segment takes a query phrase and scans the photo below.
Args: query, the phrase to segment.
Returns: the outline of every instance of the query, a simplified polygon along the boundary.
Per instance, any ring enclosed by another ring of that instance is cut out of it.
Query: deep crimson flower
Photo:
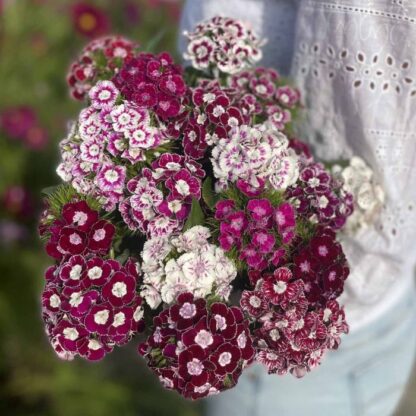
[[[93,38],[101,35],[107,32],[110,28],[110,22],[106,14],[100,9],[93,5],[82,2],[78,2],[71,7],[72,18],[74,27],[77,32],[87,37]]]
[[[110,223],[104,220],[98,220],[98,212],[90,209],[86,202],[78,201],[80,202],[69,203],[63,206],[62,211],[62,220],[56,220],[49,226],[43,228],[41,233],[49,235],[49,240],[46,246],[46,250],[49,255],[55,259],[60,260],[68,255],[82,254],[94,252],[100,254],[107,254],[111,247],[112,241],[115,231],[115,227]]]
[[[0,116],[0,126],[5,133],[10,137],[16,139],[24,139],[26,135],[30,128],[37,124],[37,118],[34,110],[30,107],[24,106],[19,107],[10,108],[3,110]]]
[[[71,359],[77,354],[89,360],[100,360],[113,349],[114,345],[123,345],[130,340],[132,336],[144,328],[142,299],[136,294],[136,287],[139,277],[137,265],[133,260],[128,260],[123,266],[115,260],[105,260],[89,255],[85,257],[77,255],[70,257],[60,265],[49,268],[45,274],[46,284],[42,296],[42,308],[48,336],[53,347],[59,356],[64,359]]]
[[[154,320],[155,330],[145,343],[139,346],[139,353],[144,356],[149,366],[158,376],[163,385],[169,389],[174,389],[185,397],[195,399],[204,397],[229,388],[236,384],[244,366],[252,362],[254,352],[248,327],[241,310],[236,307],[229,307],[222,303],[216,303],[208,307],[204,299],[195,300],[191,294],[185,293],[178,296],[177,303],[162,312]]]

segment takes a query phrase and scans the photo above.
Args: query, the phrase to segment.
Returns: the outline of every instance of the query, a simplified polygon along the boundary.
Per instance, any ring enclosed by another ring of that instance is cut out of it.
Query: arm
[[[304,129],[320,157],[330,160],[350,157],[355,154],[365,159],[375,172],[386,193],[385,206],[376,224],[343,243],[353,271],[347,282],[344,299],[352,328],[359,328],[379,316],[398,300],[404,292],[412,288],[416,251],[414,247],[416,236],[416,137],[414,131],[416,124],[416,67],[411,64],[414,53],[413,46],[416,39],[416,27],[403,23],[404,19],[416,16],[406,16],[404,10],[393,10],[393,6],[389,5],[360,8],[349,7],[329,8],[314,0],[304,0],[301,5],[299,12],[293,74],[304,95],[307,116]],[[354,6],[359,4],[359,0],[349,0],[348,4]]]

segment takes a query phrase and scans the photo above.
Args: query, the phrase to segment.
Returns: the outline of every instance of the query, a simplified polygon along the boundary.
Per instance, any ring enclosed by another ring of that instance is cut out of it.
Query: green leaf
[[[197,199],[193,198],[191,209],[191,211],[187,220],[184,226],[183,231],[185,231],[197,225],[201,225],[203,224],[205,219],[204,214]]]
[[[56,192],[60,185],[57,185],[48,187],[42,189],[41,193],[46,196],[52,195],[52,194]]]
[[[214,192],[212,181],[213,182],[211,177],[207,177],[203,183],[202,190],[202,196],[204,201],[208,207],[212,210],[215,208],[216,203],[220,200],[220,196]]]

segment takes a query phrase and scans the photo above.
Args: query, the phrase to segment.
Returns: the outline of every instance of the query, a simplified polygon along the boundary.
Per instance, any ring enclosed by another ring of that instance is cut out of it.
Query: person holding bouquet
[[[368,163],[385,192],[381,211],[377,217],[361,219],[356,231],[343,236],[343,245],[351,267],[351,274],[341,301],[345,306],[350,332],[337,354],[329,354],[318,369],[301,379],[271,376],[260,366],[251,367],[241,378],[237,387],[209,400],[208,415],[269,415],[299,416],[304,414],[326,416],[376,415],[380,416],[393,414],[403,394],[413,366],[416,344],[414,271],[416,253],[412,244],[416,236],[416,138],[414,132],[416,121],[416,67],[413,60],[416,37],[416,7],[405,1],[378,0],[369,2],[357,0],[330,1],[314,0],[187,0],[182,15],[182,30],[191,30],[199,21],[220,15],[241,19],[269,41],[264,47],[263,64],[277,69],[281,75],[290,76],[303,95],[304,115],[299,133],[311,143],[315,153],[323,160],[332,161],[347,159],[356,154]],[[377,195],[369,189],[361,191],[359,203],[366,207],[374,206]],[[365,163],[356,163],[355,169],[365,177],[368,171]],[[187,46],[181,42],[180,47],[184,52]]]

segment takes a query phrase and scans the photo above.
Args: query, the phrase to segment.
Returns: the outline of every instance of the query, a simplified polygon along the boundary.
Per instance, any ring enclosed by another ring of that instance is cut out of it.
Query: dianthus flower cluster
[[[232,288],[230,283],[237,277],[237,271],[235,265],[225,254],[224,250],[209,242],[211,235],[208,228],[201,226],[195,226],[183,233],[169,239],[158,237],[152,238],[145,242],[142,254],[143,288],[141,294],[152,309],[156,309],[161,303],[172,304],[180,293],[188,292],[197,298],[205,298],[209,296],[215,296],[223,300],[228,300]]]
[[[182,100],[186,93],[187,87],[182,75],[182,68],[174,64],[172,56],[166,52],[158,55],[154,55],[149,53],[141,53],[126,63],[113,80],[115,84],[120,90],[124,97],[141,108],[153,110],[161,120],[167,121],[171,118],[177,116],[181,110]]]
[[[245,368],[255,361],[264,364],[270,373],[303,376],[318,365],[327,350],[336,349],[348,328],[342,306],[338,302],[350,270],[337,237],[353,210],[353,194],[358,196],[364,216],[372,214],[382,197],[363,163],[353,160],[350,168],[329,170],[315,159],[307,145],[290,134],[300,102],[299,91],[285,84],[274,69],[252,67],[261,58],[261,41],[238,20],[215,17],[188,33],[189,45],[187,56],[194,68],[185,70],[166,52],[156,55],[137,51],[135,45],[120,38],[107,38],[91,43],[71,69],[70,86],[76,98],[88,97],[88,106],[82,110],[69,135],[60,144],[62,160],[57,173],[67,183],[47,192],[47,208],[41,220],[40,233],[46,241],[46,250],[56,263],[48,269],[42,299],[43,314],[50,343],[61,358],[71,359],[77,355],[90,360],[100,360],[116,346],[128,343],[146,324],[147,340],[138,350],[163,385],[190,399],[199,399],[234,387]]]
[[[289,245],[295,236],[295,210],[289,203],[284,202],[274,207],[268,199],[250,199],[245,208],[239,209],[233,200],[223,200],[217,203],[215,217],[219,222],[219,244],[225,251],[236,250],[240,261],[244,262],[249,270],[261,271],[267,268],[272,264],[276,267],[281,263],[286,253],[285,246]]]
[[[108,36],[96,39],[90,42],[82,51],[80,55],[75,62],[71,65],[67,80],[70,90],[71,96],[78,100],[83,100],[90,90],[99,80],[111,78],[112,74],[117,73],[124,63],[128,62],[133,56],[138,49],[139,45],[129,40],[119,36]]]
[[[174,232],[182,229],[184,222],[188,216],[194,199],[199,200],[201,196],[201,179],[206,175],[200,164],[189,158],[176,154],[164,153],[151,164],[151,169],[145,167],[140,175],[130,180],[127,184],[128,195],[120,205],[120,211],[125,222],[131,230],[139,230],[150,237],[161,236],[168,236]]]
[[[218,16],[196,25],[194,32],[185,32],[185,35],[189,40],[187,51],[185,58],[191,61],[193,67],[200,70],[215,69],[228,74],[234,74],[246,68],[250,67],[261,59],[262,55],[261,47],[264,42],[258,38],[252,31],[237,20]]]
[[[66,204],[63,208],[61,220],[56,221],[49,227],[44,228],[44,232],[51,234],[47,247],[48,254],[59,260],[58,264],[49,268],[45,274],[46,282],[42,295],[42,311],[46,327],[46,332],[53,347],[59,356],[64,359],[72,359],[76,354],[90,360],[100,360],[117,345],[125,345],[137,331],[143,327],[143,315],[142,298],[135,293],[139,278],[137,263],[132,260],[127,261],[124,266],[117,261],[106,258],[113,240],[114,226],[104,220],[100,220],[97,211],[91,210],[85,201]]]
[[[147,160],[147,153],[166,142],[159,128],[151,123],[151,115],[147,109],[140,108],[130,101],[123,101],[119,91],[111,81],[100,81],[88,92],[92,105],[81,111],[78,122],[74,125],[68,137],[60,143],[62,162],[58,168],[58,173],[63,180],[71,183],[76,190],[83,194],[93,195],[105,205],[110,212],[123,198],[128,167]]]
[[[345,225],[348,218],[352,213],[354,209],[354,202],[353,195],[347,191],[342,182],[336,180],[332,174],[320,163],[314,161],[300,167],[299,180],[287,190],[287,196],[296,207],[299,214],[318,224],[328,226],[335,230],[339,230]]]
[[[240,308],[228,306],[224,303],[216,302],[210,305],[203,299],[195,299],[191,293],[182,293],[178,298],[176,303],[163,311],[154,320],[154,330],[145,343],[139,346],[139,351],[165,388],[178,391],[181,395],[187,398],[196,399],[219,393],[235,386],[244,368],[253,361],[254,353],[247,322]]]
[[[341,334],[348,333],[348,326],[345,320],[345,314],[335,299],[343,292],[344,282],[348,276],[349,271],[345,257],[333,231],[327,228],[322,228],[317,230],[308,244],[302,243],[289,253],[283,254],[284,261],[281,266],[273,268],[268,271],[253,270],[249,272],[250,283],[253,289],[243,291],[240,304],[252,321],[253,337],[256,348],[256,360],[265,365],[270,373],[285,374],[289,372],[300,378],[320,364],[322,358],[327,350],[339,348]]]
[[[297,182],[299,172],[298,159],[294,151],[288,147],[289,143],[287,137],[277,130],[264,125],[258,125],[250,126],[245,125],[232,129],[227,137],[219,140],[213,148],[211,161],[214,169],[214,176],[218,179],[217,184],[218,189],[226,189],[230,183],[234,183],[238,181],[244,186],[261,190],[267,187],[276,190],[284,190]]]
[[[250,114],[254,115],[258,118],[273,126],[280,131],[285,131],[287,124],[292,121],[292,111],[298,108],[300,100],[300,94],[298,90],[282,83],[279,74],[274,70],[269,68],[259,67],[253,70],[247,70],[236,74],[229,78],[229,86],[238,93],[239,102],[245,105],[249,110]]]

